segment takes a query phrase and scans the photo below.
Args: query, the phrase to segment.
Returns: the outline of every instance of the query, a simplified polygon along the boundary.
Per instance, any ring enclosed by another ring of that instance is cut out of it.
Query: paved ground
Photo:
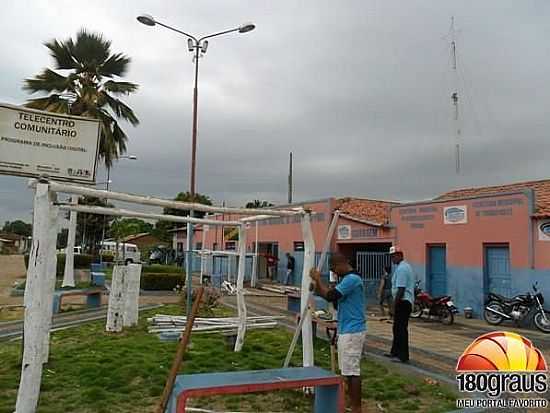
[[[516,332],[530,339],[534,344],[545,356],[550,361],[550,335],[532,329],[514,328],[512,324],[504,324],[498,327],[490,326],[482,320],[468,319],[457,317],[455,323],[449,327],[435,321],[411,320],[409,331],[411,351],[411,365],[429,370],[453,378],[455,374],[455,368],[458,358],[469,344],[478,336],[487,332],[503,330]],[[381,317],[377,308],[369,309],[368,316],[368,334],[366,351],[380,355],[389,350],[392,338],[392,324],[387,318]],[[270,310],[274,314],[281,314],[287,316],[289,321],[293,321],[295,316],[286,310],[287,306],[286,297],[274,297],[252,296],[256,294],[270,294],[259,290],[248,289],[252,294],[247,297],[247,303]],[[235,298],[229,297],[226,301],[231,302]]]

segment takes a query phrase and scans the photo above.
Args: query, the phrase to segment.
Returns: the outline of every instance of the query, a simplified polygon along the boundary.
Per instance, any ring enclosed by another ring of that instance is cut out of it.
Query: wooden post
[[[126,283],[126,290],[123,298],[124,302],[123,322],[123,326],[126,327],[136,326],[138,324],[139,312],[140,279],[142,267],[142,264],[130,264],[127,266]]]
[[[51,322],[51,317],[53,301],[53,289],[55,285],[55,265],[55,253],[57,221],[56,210],[52,204],[52,199],[47,183],[37,183],[35,191],[33,221],[33,238],[28,267],[24,300],[25,310],[23,356],[20,382],[16,405],[16,413],[34,413],[37,407],[40,390],[43,362],[47,359],[49,351],[48,333]]]
[[[127,273],[127,267],[123,265],[115,265],[113,269],[111,289],[109,296],[109,300],[106,327],[106,331],[111,332],[121,332],[123,327],[124,297],[125,288]]]
[[[177,351],[162,394],[160,403],[156,410],[156,413],[165,413],[165,409],[171,394],[176,377],[184,357],[193,327],[195,317],[198,312],[204,289],[202,286],[197,291],[197,295],[192,307],[191,313],[188,315],[185,329],[181,340],[178,345]]]
[[[314,365],[313,341],[312,328],[311,312],[306,310],[309,306],[311,278],[309,274],[315,263],[315,244],[311,227],[311,215],[307,213],[302,216],[302,228],[304,243],[304,256],[302,280],[301,291],[301,313],[303,316],[302,335],[303,357],[303,367],[310,367]]]
[[[75,286],[74,271],[74,250],[76,234],[77,220],[77,212],[70,210],[70,216],[68,232],[67,245],[65,253],[65,261],[64,276],[63,280],[62,287],[67,287],[65,286],[73,287]],[[71,204],[76,205],[78,204],[78,196],[72,194],[71,200]]]
[[[253,259],[251,281],[251,287],[254,288],[256,287],[258,271],[258,221],[256,221],[255,224],[255,249]]]
[[[239,228],[239,257],[238,266],[237,289],[237,301],[239,324],[238,326],[237,337],[235,344],[234,351],[237,352],[241,351],[246,333],[247,321],[247,311],[244,294],[244,279],[246,267],[246,233],[245,224],[242,224]]]

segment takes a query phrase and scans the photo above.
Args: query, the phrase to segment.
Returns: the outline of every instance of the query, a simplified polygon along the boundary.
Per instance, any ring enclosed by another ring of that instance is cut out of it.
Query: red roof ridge
[[[346,197],[342,197],[336,198],[336,201],[351,201],[349,200],[367,201],[378,202],[390,204],[401,204],[401,202],[399,201],[388,200],[380,199],[368,198],[352,196],[344,196]]]
[[[488,190],[497,190],[500,188],[521,187],[522,186],[528,187],[540,184],[546,183],[550,184],[550,179],[539,179],[541,180],[522,181],[513,183],[496,185],[484,186],[477,186],[461,188],[455,189],[442,194],[433,199],[437,200],[456,193],[469,191]]]
[[[530,189],[534,191],[535,197],[536,209],[533,216],[539,218],[546,217],[550,217],[550,179],[543,179],[539,180],[535,180],[519,182],[514,183],[482,187],[475,187],[452,190],[433,199],[438,200],[458,199],[466,197],[496,194],[500,192],[509,192]]]

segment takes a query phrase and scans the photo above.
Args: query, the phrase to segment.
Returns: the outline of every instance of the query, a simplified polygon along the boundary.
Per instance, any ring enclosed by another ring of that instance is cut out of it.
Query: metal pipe
[[[217,213],[232,213],[242,215],[270,215],[275,217],[280,216],[292,216],[301,214],[301,212],[286,210],[253,209],[243,208],[219,207],[187,202],[177,201],[147,196],[108,191],[87,187],[68,184],[52,181],[48,182],[51,191],[78,195],[95,197],[105,199],[116,200],[124,202],[161,207],[165,207],[183,210],[190,210]],[[32,188],[36,187],[37,181],[32,179],[28,185]]]
[[[498,315],[507,319],[511,319],[512,317],[499,311],[494,309],[490,307],[486,307],[485,310],[487,310]]]

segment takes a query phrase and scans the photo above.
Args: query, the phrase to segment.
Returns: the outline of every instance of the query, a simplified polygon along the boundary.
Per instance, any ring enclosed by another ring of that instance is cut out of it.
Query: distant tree
[[[153,234],[159,238],[166,241],[170,240],[171,236],[167,231],[183,225],[172,222],[164,221],[157,221]],[[163,208],[163,214],[167,215],[184,216],[188,216],[190,211],[189,210],[185,210],[170,208]],[[212,202],[209,196],[201,194],[195,194],[193,201],[194,203],[198,203],[206,205],[212,205]],[[192,198],[190,192],[180,192],[173,200],[184,202],[191,202]],[[201,211],[194,211],[194,217],[203,218],[205,213]]]
[[[137,218],[123,218],[125,219],[120,219],[113,222],[109,229],[108,234],[109,237],[122,238],[131,235],[143,233],[151,233],[154,228],[153,224]]]
[[[118,124],[117,119],[123,119],[137,127],[139,121],[132,109],[119,99],[120,96],[126,96],[137,91],[138,85],[130,82],[114,80],[125,75],[129,67],[130,58],[122,53],[112,53],[111,42],[105,39],[101,33],[93,33],[81,28],[75,39],[69,38],[63,41],[54,39],[45,43],[54,62],[55,70],[46,68],[34,77],[25,80],[23,88],[31,93],[46,93],[47,96],[29,99],[25,106],[46,111],[84,116],[100,120],[101,128],[99,158],[104,161],[107,167],[111,166],[113,161],[126,151],[127,136]]]
[[[32,224],[28,224],[21,220],[17,220],[10,222],[11,221],[6,221],[2,229],[2,232],[17,234],[23,236],[27,237],[32,235]]]
[[[267,201],[253,200],[255,201],[248,202],[245,206],[245,208],[254,208],[254,209],[258,208],[262,208],[271,207],[275,205]]]

